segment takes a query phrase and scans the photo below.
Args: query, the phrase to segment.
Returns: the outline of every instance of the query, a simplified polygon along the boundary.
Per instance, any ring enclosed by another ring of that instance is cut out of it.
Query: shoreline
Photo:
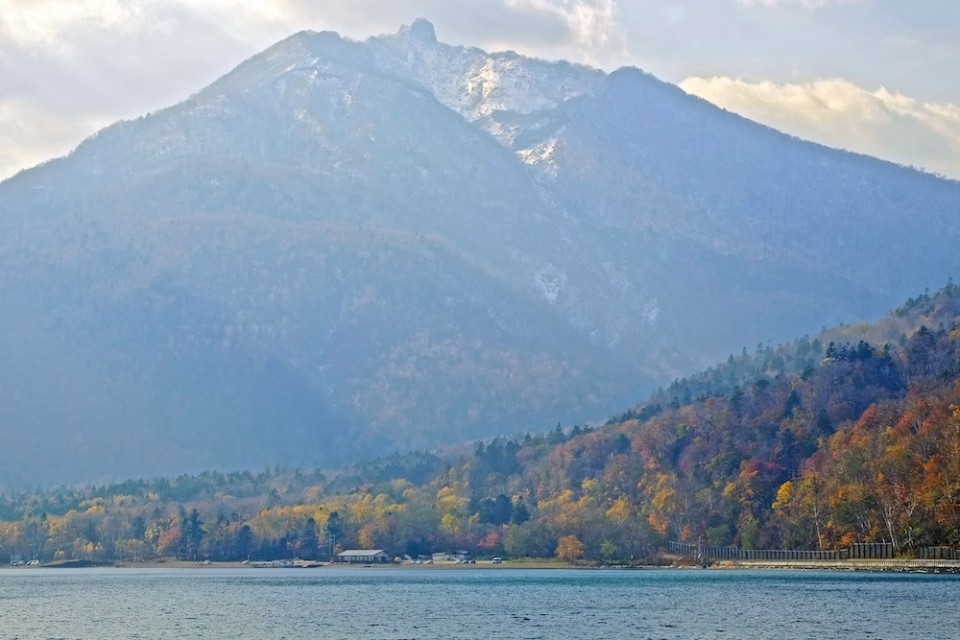
[[[472,564],[443,563],[425,564],[404,563],[370,564],[351,564],[320,562],[220,562],[190,561],[171,559],[154,559],[145,561],[116,563],[88,561],[69,561],[30,566],[0,566],[0,571],[7,569],[32,570],[55,569],[208,569],[212,570],[235,569],[253,570],[262,569],[320,570],[327,569],[410,569],[420,571],[444,571],[505,569],[510,570],[558,570],[562,569],[623,571],[628,570],[688,570],[697,569],[717,571],[749,570],[874,572],[881,573],[960,574],[960,560],[897,560],[795,561],[748,561],[732,560],[716,561],[702,568],[690,564],[638,565],[593,565],[564,563],[546,560],[520,560],[497,563],[482,561]]]
[[[876,559],[878,560],[814,561],[719,561],[709,567],[721,570],[754,569],[789,570],[852,571],[857,572],[912,573],[947,574],[960,574],[960,560],[917,560]]]

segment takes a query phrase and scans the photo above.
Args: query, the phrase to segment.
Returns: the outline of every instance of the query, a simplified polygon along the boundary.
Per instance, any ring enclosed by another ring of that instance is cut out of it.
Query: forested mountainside
[[[951,284],[937,293],[920,295],[875,325],[839,328],[780,347],[762,347],[656,394],[650,401],[599,428],[573,427],[515,439],[497,439],[446,452],[394,455],[334,473],[289,471],[222,473],[5,495],[0,501],[0,562],[9,553],[27,558],[113,560],[169,555],[228,560],[252,558],[325,557],[331,546],[381,548],[396,556],[462,549],[485,555],[550,556],[611,562],[637,559],[667,541],[696,542],[701,536],[712,545],[738,544],[743,548],[832,549],[859,542],[889,541],[900,555],[931,545],[960,546],[960,287]]]
[[[179,104],[105,128],[69,155],[0,182],[0,488],[223,469],[344,464],[366,455],[425,448],[607,417],[656,388],[759,341],[781,341],[834,324],[875,318],[914,291],[942,283],[956,270],[960,184],[883,162],[806,143],[726,112],[634,68],[606,74],[586,67],[444,44],[424,20],[396,33],[356,43],[332,33],[299,32],[256,56]]]

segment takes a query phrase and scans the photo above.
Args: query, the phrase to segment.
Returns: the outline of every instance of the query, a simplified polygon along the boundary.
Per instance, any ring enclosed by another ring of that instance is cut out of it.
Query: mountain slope
[[[637,411],[595,429],[576,427],[512,440],[500,438],[446,452],[392,455],[328,474],[280,470],[264,473],[212,473],[0,496],[0,552],[48,561],[53,558],[111,561],[133,553],[142,557],[178,554],[225,560],[285,558],[293,548],[300,558],[324,558],[332,533],[343,547],[385,548],[390,555],[417,555],[459,548],[481,556],[556,556],[608,564],[639,563],[675,541],[752,549],[836,550],[860,543],[888,543],[904,558],[951,558],[960,542],[960,287],[953,286],[914,298],[876,324],[833,328],[814,337],[740,356],[676,387],[700,386],[699,398],[663,403],[656,396]],[[205,525],[194,541],[186,541],[181,534],[190,508]],[[892,343],[834,342],[839,335],[888,336]]]
[[[430,24],[420,20],[397,34],[354,43],[331,33],[298,33],[261,53],[180,104],[101,131],[70,154],[0,183],[0,418],[17,453],[1,454],[8,484],[270,464],[326,464],[378,453],[609,415],[658,384],[756,341],[789,337],[832,323],[871,317],[909,291],[944,282],[953,270],[960,186],[882,162],[803,143],[715,108],[637,70],[601,71],[439,43]]]

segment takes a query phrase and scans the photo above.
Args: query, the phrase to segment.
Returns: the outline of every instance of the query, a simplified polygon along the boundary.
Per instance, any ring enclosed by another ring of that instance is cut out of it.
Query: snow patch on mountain
[[[524,133],[541,125],[540,119],[508,123],[508,118],[496,117],[503,114],[526,115],[554,111],[568,100],[597,93],[606,76],[602,71],[566,62],[551,62],[530,58],[511,52],[488,53],[479,49],[443,44],[434,38],[417,37],[417,33],[433,32],[433,27],[427,21],[416,21],[417,28],[403,27],[398,34],[369,39],[377,65],[383,70],[411,80],[430,93],[441,103],[470,121],[478,123],[499,141],[516,152],[530,165],[548,161],[552,154],[549,142],[539,141],[516,148],[516,142]]]
[[[657,299],[654,299],[644,305],[642,315],[650,325],[655,325],[659,317],[661,310],[659,303]]]
[[[557,175],[558,167],[556,160],[556,156],[558,141],[558,136],[555,135],[542,142],[531,147],[523,149],[518,149],[516,152],[518,156],[525,164],[537,167],[549,176],[554,177]]]
[[[551,304],[556,304],[560,294],[564,289],[567,283],[567,277],[565,273],[551,264],[548,264],[535,275],[535,283],[540,290],[544,298]]]

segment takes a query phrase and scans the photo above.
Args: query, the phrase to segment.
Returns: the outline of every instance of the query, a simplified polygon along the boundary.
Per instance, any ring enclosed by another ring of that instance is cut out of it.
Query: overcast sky
[[[609,70],[626,65],[637,66],[727,108],[790,133],[837,147],[855,150],[960,179],[960,0],[0,0],[0,178],[71,150],[86,137],[115,120],[135,117],[180,101],[267,46],[300,29],[333,30],[357,40],[392,31],[420,16],[432,20],[442,41],[587,63]]]

